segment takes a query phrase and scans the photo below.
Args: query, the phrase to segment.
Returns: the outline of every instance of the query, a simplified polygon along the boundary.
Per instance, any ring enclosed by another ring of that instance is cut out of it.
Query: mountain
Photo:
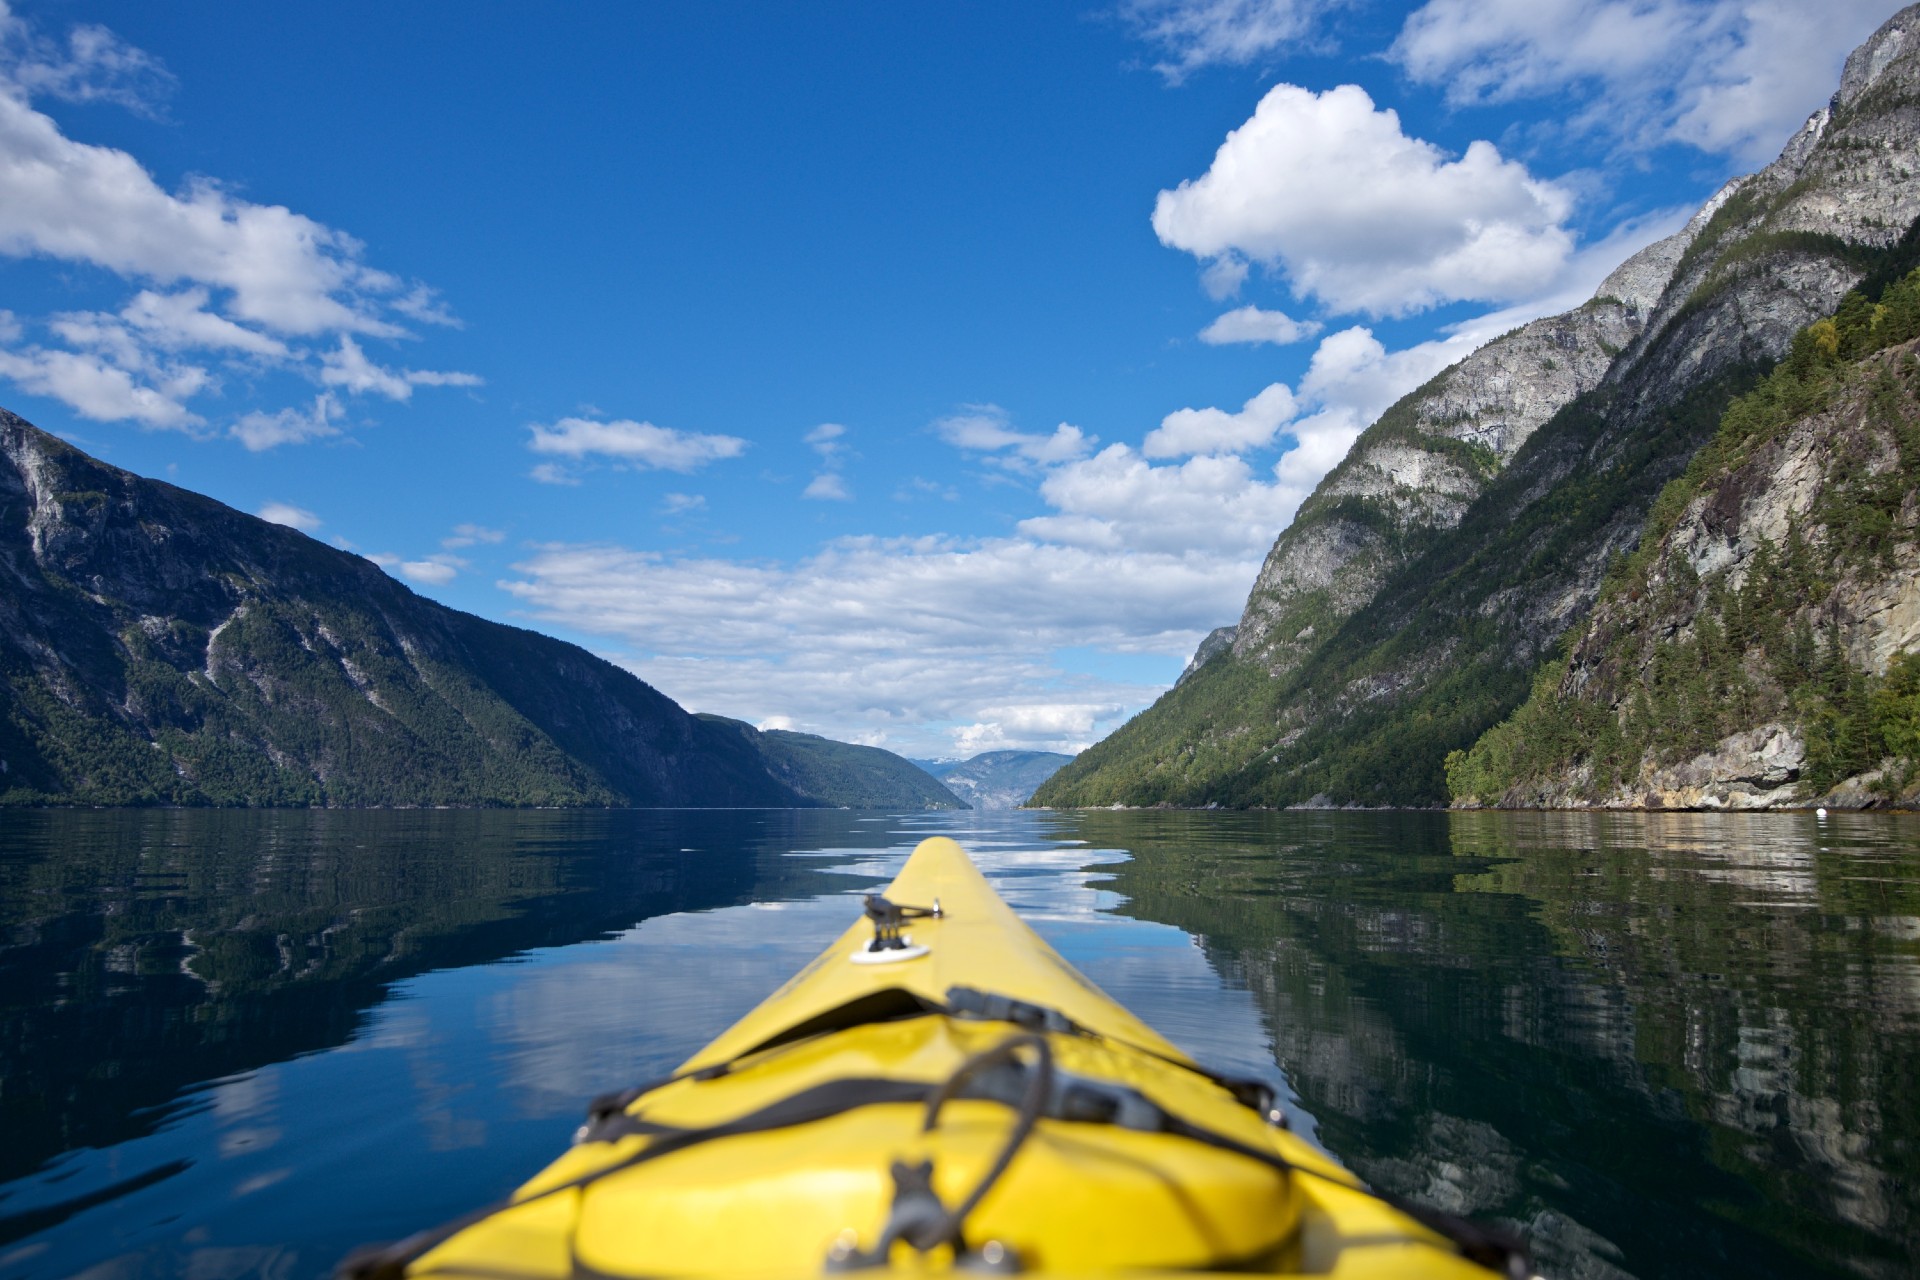
[[[1074,757],[1052,752],[1007,750],[982,753],[963,761],[934,762],[915,761],[921,768],[941,780],[950,791],[975,809],[1015,809],[1025,805],[1037,788]]]
[[[1920,5],[1898,13],[1848,59],[1839,91],[1764,171],[1728,183],[1679,233],[1629,258],[1580,309],[1523,326],[1485,346],[1393,405],[1322,482],[1267,557],[1229,646],[1203,661],[1155,704],[1052,778],[1033,799],[1043,805],[1446,804],[1444,760],[1515,710],[1560,638],[1591,609],[1610,562],[1633,548],[1655,498],[1712,435],[1730,402],[1756,385],[1802,331],[1869,275],[1885,276],[1920,260],[1920,242],[1906,233],[1920,213]]]
[[[1576,631],[1566,657],[1541,671],[1531,697],[1514,716],[1447,761],[1455,804],[1748,808],[1817,801],[1840,808],[1920,799],[1920,450],[1920,271],[1876,293],[1872,285],[1846,296],[1835,316],[1810,326],[1764,383],[1729,409],[1714,440],[1659,498],[1639,549],[1610,574],[1592,613]]]
[[[631,674],[573,645],[456,611],[419,597],[368,561],[199,495],[111,467],[0,409],[0,803],[391,806],[456,805],[807,806],[821,803],[786,784],[750,739],[692,716]]]
[[[909,760],[879,748],[845,743],[810,734],[781,730],[761,730],[738,720],[704,714],[696,718],[729,731],[744,740],[765,762],[775,778],[812,803],[833,807],[898,810],[960,810],[969,805]]]

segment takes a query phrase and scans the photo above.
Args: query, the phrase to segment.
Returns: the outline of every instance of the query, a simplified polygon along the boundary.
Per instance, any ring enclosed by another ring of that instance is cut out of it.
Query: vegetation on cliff
[[[1538,673],[1529,700],[1507,720],[1446,761],[1449,789],[1456,802],[1621,802],[1685,761],[1714,752],[1730,735],[1781,726],[1800,746],[1779,750],[1778,776],[1757,783],[1797,784],[1797,796],[1814,798],[1875,770],[1877,794],[1898,795],[1910,787],[1920,751],[1920,653],[1897,652],[1875,665],[1860,602],[1890,580],[1912,580],[1920,522],[1914,483],[1920,469],[1920,271],[1884,286],[1872,280],[1847,296],[1834,314],[1801,330],[1788,355],[1760,385],[1729,407],[1714,438],[1656,500],[1637,551],[1613,565],[1590,621],[1561,658]]]

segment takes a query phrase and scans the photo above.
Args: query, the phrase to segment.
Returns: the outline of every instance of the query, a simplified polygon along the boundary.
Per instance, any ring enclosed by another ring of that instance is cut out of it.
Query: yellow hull
[[[1346,1279],[1524,1274],[1524,1260],[1437,1218],[1435,1230],[1374,1194],[1226,1082],[1217,1080],[1085,979],[1012,913],[951,839],[923,841],[884,896],[889,902],[939,907],[939,916],[908,920],[900,947],[872,951],[875,930],[865,919],[675,1073],[675,1078],[597,1102],[579,1142],[502,1204],[452,1227],[349,1260],[342,1272],[361,1277],[802,1277],[830,1270],[872,1275],[968,1270],[1080,1275],[1126,1270],[1303,1274]]]

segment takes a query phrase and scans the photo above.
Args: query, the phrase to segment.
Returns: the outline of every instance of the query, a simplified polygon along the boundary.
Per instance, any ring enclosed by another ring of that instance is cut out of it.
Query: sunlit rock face
[[[1920,5],[1896,15],[1850,57],[1835,99],[1806,122],[1771,165],[1720,190],[1680,232],[1625,262],[1582,308],[1532,323],[1487,344],[1390,408],[1325,479],[1271,549],[1239,621],[1230,660],[1211,662],[1060,774],[1035,798],[1039,803],[1287,806],[1321,795],[1333,804],[1446,804],[1443,761],[1513,711],[1559,638],[1591,611],[1611,557],[1634,547],[1654,498],[1711,435],[1725,406],[1784,354],[1797,331],[1832,311],[1869,270],[1893,260],[1920,204]]]
[[[1621,350],[1640,335],[1674,267],[1704,220],[1704,212],[1679,233],[1644,249],[1615,271],[1584,306],[1565,314],[1536,320],[1488,343],[1392,407],[1326,478],[1270,551],[1244,611],[1233,646],[1236,657],[1264,662],[1277,674],[1291,666],[1319,632],[1368,603],[1384,579],[1418,551],[1418,533],[1454,527],[1470,504],[1540,426],[1578,395],[1597,386]]]
[[[1548,697],[1559,704],[1589,706],[1614,722],[1626,721],[1636,700],[1659,697],[1652,685],[1681,650],[1730,642],[1746,651],[1734,664],[1746,709],[1710,747],[1675,758],[1656,743],[1619,780],[1598,777],[1591,761],[1551,769],[1489,801],[1510,805],[1741,809],[1804,803],[1846,808],[1913,799],[1920,788],[1897,768],[1875,761],[1855,776],[1826,779],[1812,790],[1802,781],[1810,756],[1795,688],[1777,673],[1778,650],[1796,630],[1861,672],[1884,677],[1896,656],[1920,649],[1920,500],[1914,493],[1912,424],[1920,421],[1920,342],[1884,349],[1849,370],[1828,404],[1751,443],[1740,463],[1708,477],[1669,529],[1659,530],[1649,565],[1603,597],[1577,633],[1565,674]],[[1760,588],[1772,592],[1764,609],[1777,637],[1731,635],[1728,603]],[[1860,492],[1892,493],[1892,511],[1878,505],[1863,516]],[[1787,574],[1796,584],[1775,592],[1769,584]]]

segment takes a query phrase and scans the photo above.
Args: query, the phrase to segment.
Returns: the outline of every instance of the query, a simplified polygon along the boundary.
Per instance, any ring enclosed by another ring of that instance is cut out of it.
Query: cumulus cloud
[[[1609,0],[1431,0],[1407,19],[1389,55],[1417,82],[1442,86],[1457,106],[1547,96],[1572,101],[1562,117],[1576,131],[1609,134],[1631,150],[1675,141],[1752,166],[1768,161],[1806,117],[1829,98],[1846,55],[1888,17],[1894,5],[1884,0]]]
[[[1222,314],[1199,333],[1201,340],[1210,345],[1247,344],[1289,345],[1317,335],[1324,328],[1319,322],[1295,320],[1283,313],[1248,305]]]
[[[323,523],[315,513],[291,504],[275,501],[264,504],[255,514],[263,520],[293,528],[311,534],[319,529]]]
[[[966,754],[1003,747],[1080,750],[1157,696],[1165,685],[1070,673],[1057,657],[1063,650],[1158,656],[1171,674],[1207,631],[1237,616],[1264,555],[1304,498],[1386,406],[1485,339],[1479,331],[1463,331],[1402,351],[1390,351],[1365,327],[1351,327],[1322,339],[1296,389],[1274,383],[1234,412],[1189,409],[1170,414],[1139,448],[1118,442],[1091,454],[1092,439],[1068,426],[1049,434],[1019,432],[999,407],[975,405],[934,424],[954,447],[1031,469],[1048,510],[999,538],[842,539],[794,563],[741,562],[595,545],[542,545],[501,582],[533,619],[608,641],[609,655],[687,706],[922,754]],[[1279,454],[1269,467],[1248,459],[1262,450]]]
[[[1523,298],[1558,272],[1575,246],[1565,224],[1573,199],[1562,187],[1537,179],[1486,141],[1473,142],[1458,159],[1402,131],[1397,112],[1377,109],[1365,90],[1349,84],[1319,94],[1282,83],[1266,93],[1251,119],[1227,135],[1206,174],[1159,193],[1151,221],[1162,242],[1214,264],[1247,260],[1283,272],[1297,295],[1315,297],[1337,311],[1396,316],[1454,300],[1508,301]]]
[[[569,416],[549,426],[533,424],[528,447],[535,452],[579,461],[600,456],[627,467],[690,473],[712,462],[740,456],[749,442],[734,436],[681,431],[642,421],[624,420],[605,421]],[[571,483],[574,479],[558,467],[536,467],[533,477],[548,483]]]
[[[97,353],[31,345],[11,350],[0,350],[0,378],[6,378],[30,393],[59,399],[82,416],[97,421],[133,421],[152,428],[187,428],[201,425],[205,420],[186,406],[185,401],[208,385],[209,375],[203,367],[174,363],[155,370],[157,377],[142,378]]]
[[[1071,425],[1061,422],[1051,434],[1026,433],[1013,428],[1007,411],[995,404],[964,405],[962,411],[935,421],[934,430],[947,443],[984,457],[988,462],[1011,470],[1031,472],[1039,468],[1085,456],[1097,440]]]
[[[1322,15],[1336,6],[1340,0],[1125,0],[1118,12],[1133,35],[1157,47],[1164,57],[1153,66],[1169,83],[1178,84],[1195,71],[1211,65],[1245,65],[1309,41]]]
[[[120,310],[64,313],[40,323],[51,340],[23,346],[15,333],[0,357],[0,374],[32,393],[58,398],[86,418],[176,429],[198,428],[206,420],[187,402],[219,389],[218,365],[238,362],[250,374],[271,366],[332,387],[405,397],[413,385],[476,385],[479,379],[465,373],[393,373],[370,363],[350,335],[383,339],[407,336],[396,315],[434,322],[450,319],[428,289],[367,265],[356,239],[287,208],[244,200],[211,179],[196,178],[169,192],[126,151],[75,141],[33,103],[35,98],[111,103],[152,115],[173,84],[163,65],[101,27],[75,26],[63,42],[44,37],[0,3],[0,212],[0,255],[40,259],[97,269],[138,287]],[[244,442],[275,434],[257,411],[228,433]],[[295,342],[333,336],[342,344],[320,358]],[[335,433],[278,431],[280,441]]]
[[[1147,457],[1164,458],[1213,453],[1238,453],[1269,446],[1281,426],[1295,415],[1296,401],[1290,388],[1276,382],[1255,395],[1238,412],[1230,413],[1217,408],[1181,409],[1165,416],[1160,427],[1148,434],[1141,450]]]

